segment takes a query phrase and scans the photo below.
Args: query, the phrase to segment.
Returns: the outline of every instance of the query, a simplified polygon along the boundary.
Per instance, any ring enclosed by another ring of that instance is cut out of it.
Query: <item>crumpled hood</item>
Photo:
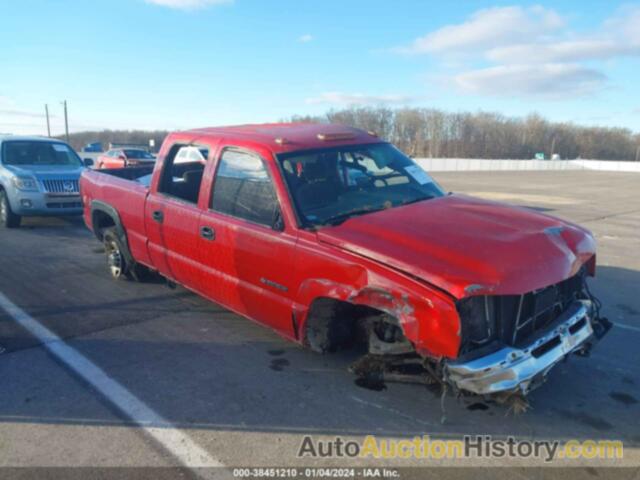
[[[559,282],[575,274],[595,253],[595,241],[588,231],[576,225],[527,209],[461,195],[451,195],[352,218],[338,226],[323,228],[317,232],[319,240],[345,250],[370,258],[421,279],[459,298],[475,294],[521,294]]]

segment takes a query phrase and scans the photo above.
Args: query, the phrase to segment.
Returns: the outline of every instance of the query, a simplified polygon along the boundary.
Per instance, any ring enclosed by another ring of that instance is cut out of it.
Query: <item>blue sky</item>
[[[43,109],[49,103],[54,133],[63,132],[61,99],[68,99],[71,131],[107,128],[181,129],[202,126],[272,121],[295,114],[317,114],[352,104],[431,107],[452,111],[496,111],[512,117],[537,112],[553,120],[592,125],[622,126],[640,132],[640,3],[618,3],[611,1],[561,1],[530,3],[471,1],[442,2],[411,0],[157,0],[0,0],[0,132],[46,134]]]

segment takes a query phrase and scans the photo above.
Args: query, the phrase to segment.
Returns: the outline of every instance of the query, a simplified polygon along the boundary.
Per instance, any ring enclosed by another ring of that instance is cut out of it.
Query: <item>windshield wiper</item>
[[[387,209],[387,207],[380,207],[376,208],[369,208],[357,209],[330,217],[322,222],[325,225],[329,225],[336,226],[341,224],[352,217],[366,214],[381,211]]]

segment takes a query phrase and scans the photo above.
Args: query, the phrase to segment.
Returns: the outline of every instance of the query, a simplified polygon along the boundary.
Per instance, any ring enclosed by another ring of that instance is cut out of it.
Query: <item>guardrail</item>
[[[415,161],[423,168],[428,171],[438,172],[455,171],[541,171],[548,170],[552,171],[567,170],[595,170],[615,172],[627,172],[640,173],[640,162],[620,161],[582,160],[519,160],[497,159],[473,159],[443,158],[416,158]]]

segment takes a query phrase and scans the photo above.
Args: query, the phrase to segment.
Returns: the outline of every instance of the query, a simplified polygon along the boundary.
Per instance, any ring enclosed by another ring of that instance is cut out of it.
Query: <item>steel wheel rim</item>
[[[112,241],[107,244],[106,252],[107,254],[107,263],[111,274],[114,278],[118,278],[122,275],[123,267],[123,260],[122,255],[116,243]]]

